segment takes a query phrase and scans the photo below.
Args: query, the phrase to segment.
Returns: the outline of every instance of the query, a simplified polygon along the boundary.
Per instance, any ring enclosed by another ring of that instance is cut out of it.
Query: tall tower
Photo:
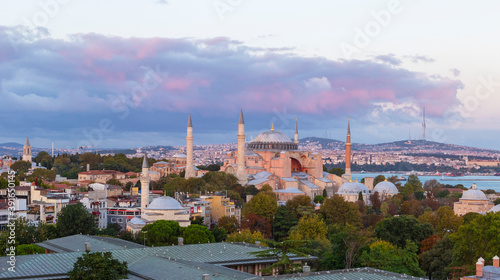
[[[144,211],[148,205],[149,203],[149,185],[150,181],[148,172],[149,170],[146,151],[145,153],[142,166],[142,170],[140,179],[141,185],[141,217],[144,218],[145,216]]]
[[[190,111],[189,114],[187,127],[186,148],[186,154],[187,158],[186,163],[185,176],[186,180],[188,178],[195,177],[195,172],[193,164],[193,130],[191,116]]]
[[[295,126],[294,141],[295,144],[299,144],[298,131],[297,119],[296,117]]]
[[[350,120],[348,117],[347,135],[346,144],[345,142],[346,147],[345,162],[345,173],[349,180],[351,179],[351,139],[350,124]]]
[[[31,163],[32,161],[32,151],[28,137],[29,136],[27,136],[25,144],[23,147],[23,153],[22,160],[27,161]]]
[[[248,181],[247,178],[245,162],[245,139],[246,137],[244,133],[244,129],[245,125],[244,120],[242,109],[240,111],[240,115],[238,125],[238,133],[237,138],[238,142],[237,165],[236,177],[237,177],[240,184],[242,185],[246,185]]]
[[[425,132],[426,128],[425,117],[425,106],[423,109],[423,117],[422,124],[423,134],[423,138],[422,138],[425,142]]]

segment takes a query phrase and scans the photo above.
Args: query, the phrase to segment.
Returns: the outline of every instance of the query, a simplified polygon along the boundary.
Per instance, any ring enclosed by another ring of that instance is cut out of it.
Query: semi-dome
[[[298,150],[298,144],[292,142],[288,136],[281,132],[272,129],[261,133],[253,140],[246,147],[251,150]]]
[[[495,213],[500,211],[500,204],[499,204],[497,205],[496,205],[489,210],[488,212]]]
[[[398,194],[399,192],[396,186],[392,182],[386,181],[381,181],[374,187],[373,192],[377,192],[381,194],[385,193],[390,194]]]
[[[475,183],[471,186],[473,187],[464,193],[463,194],[461,199],[476,200],[488,200],[486,196],[482,191],[478,190]]]
[[[347,182],[343,184],[342,184],[340,188],[338,189],[337,193],[342,194],[357,194],[360,192],[364,193],[365,194],[369,193],[369,191],[367,187],[363,184],[358,182]]]
[[[184,210],[184,209],[178,201],[171,197],[167,196],[164,196],[153,199],[152,201],[147,208],[147,209],[156,210]]]

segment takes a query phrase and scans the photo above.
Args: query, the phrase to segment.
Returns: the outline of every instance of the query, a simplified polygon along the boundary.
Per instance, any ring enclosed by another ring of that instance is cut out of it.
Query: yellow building
[[[212,224],[217,223],[218,219],[225,216],[239,218],[235,216],[235,204],[229,200],[226,196],[218,195],[211,196],[202,197],[203,200],[210,202],[211,206],[210,219]]]

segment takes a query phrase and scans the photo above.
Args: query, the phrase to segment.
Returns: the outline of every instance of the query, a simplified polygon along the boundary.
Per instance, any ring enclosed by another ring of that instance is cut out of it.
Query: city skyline
[[[245,115],[247,141],[272,127],[293,137],[295,118],[299,118],[299,138],[316,136],[344,140],[348,116],[351,120],[353,142],[371,144],[408,139],[422,139],[423,111],[425,107],[425,140],[500,150],[498,112],[495,105],[500,103],[500,72],[494,67],[500,60],[496,53],[499,41],[495,28],[499,21],[494,14],[500,6],[497,2],[487,1],[481,5],[452,1],[433,2],[385,1],[362,2],[318,1],[313,4],[299,1],[278,1],[271,3],[260,1],[144,1],[139,8],[134,1],[83,2],[54,0],[30,5],[18,5],[5,1],[0,2],[5,9],[0,10],[0,97],[5,105],[0,114],[0,142],[23,142],[27,134],[33,146],[42,147],[74,148],[86,145],[107,148],[123,148],[153,145],[185,145],[188,110],[192,112],[194,145],[236,142],[238,117],[241,106]],[[441,13],[452,6],[455,13]]]

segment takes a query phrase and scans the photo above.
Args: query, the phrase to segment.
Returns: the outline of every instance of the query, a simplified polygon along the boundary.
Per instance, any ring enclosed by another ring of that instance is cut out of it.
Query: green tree
[[[187,244],[209,243],[211,243],[215,242],[215,239],[211,232],[209,231],[207,227],[200,225],[194,224],[182,229],[182,234],[184,239],[184,243]]]
[[[298,224],[298,220],[288,208],[282,204],[278,209],[274,219],[273,225],[274,241],[281,241],[288,237],[290,229]]]
[[[320,204],[324,201],[325,197],[321,195],[316,195],[314,198],[314,202],[316,203],[320,203]]]
[[[31,167],[31,163],[27,161],[20,160],[15,162],[10,166],[11,170],[17,171],[16,172],[16,173],[20,173],[21,172],[26,173]]]
[[[43,254],[45,253],[45,249],[34,244],[21,244],[16,247],[16,255],[26,255],[39,254]]]
[[[349,224],[361,227],[361,214],[357,205],[353,203],[345,201],[343,197],[336,195],[331,198],[325,199],[323,203],[320,208],[319,212],[322,216],[326,223],[329,225],[340,223],[341,224]]]
[[[386,177],[383,175],[379,175],[374,178],[373,186],[376,186],[378,183],[386,180]]]
[[[261,216],[269,221],[272,221],[273,217],[276,213],[278,207],[276,198],[273,197],[263,192],[260,192],[255,196],[247,203],[243,209],[243,214],[252,213]]]
[[[181,236],[181,229],[179,223],[174,221],[158,220],[151,224],[144,226],[141,231],[145,236],[145,242],[147,246],[166,246],[178,243],[177,237]]]
[[[215,242],[223,242],[227,239],[228,235],[226,231],[222,228],[218,226],[214,226],[214,227],[211,232],[215,239]]]
[[[345,170],[342,168],[337,168],[335,167],[331,169],[327,172],[335,175],[336,175],[340,177],[344,174],[345,174]]]
[[[304,195],[300,195],[294,197],[286,202],[286,207],[289,212],[294,216],[297,221],[305,214],[310,213],[314,211],[314,207],[311,203],[311,198],[308,196]]]
[[[113,258],[111,252],[96,252],[92,253],[88,252],[77,258],[72,270],[67,274],[70,276],[70,280],[85,280],[90,279],[111,280],[126,279],[129,272],[127,263]]]
[[[244,229],[240,231],[232,233],[233,234],[228,235],[226,241],[229,242],[238,242],[255,243],[256,240],[263,240],[264,238],[263,234],[259,231],[251,232],[250,229]],[[262,241],[260,245],[265,246],[265,245]]]
[[[334,269],[351,268],[357,261],[357,259],[361,251],[366,245],[370,236],[373,234],[368,230],[360,230],[357,226],[349,225],[335,224],[330,227],[331,234],[330,236],[330,240],[332,244],[331,250],[324,255],[324,259],[322,261],[325,269]]]
[[[315,214],[311,216],[303,216],[299,221],[296,227],[291,230],[289,239],[298,241],[299,240],[312,240],[320,242],[321,244],[330,245],[330,243],[327,238],[327,234],[328,230],[326,225],[322,219],[317,215]]]
[[[431,279],[435,279],[444,280],[449,279],[449,272],[447,268],[453,261],[453,242],[446,236],[440,240],[431,248],[423,253],[420,258],[421,260],[421,267]]]
[[[410,175],[407,180],[407,183],[411,184],[413,188],[414,191],[423,191],[422,184],[423,183],[419,180],[418,176],[414,175]]]
[[[84,167],[86,167],[88,163],[91,170],[95,170],[99,169],[99,168],[103,162],[103,158],[98,154],[88,152],[79,155],[79,160]]]
[[[42,151],[38,153],[37,156],[33,158],[33,161],[42,166],[47,168],[49,170],[52,168],[53,164],[53,159],[47,152],[43,151]]]
[[[110,179],[107,181],[106,180],[106,184],[117,186],[123,186],[122,181],[121,183],[118,179],[112,178]]]
[[[408,240],[405,245],[404,249],[398,247],[386,241],[380,240],[371,244],[369,250],[363,252],[360,259],[364,267],[365,266],[380,269],[398,273],[404,273],[413,276],[423,276],[424,272],[420,269],[417,254],[418,248],[415,244]]]
[[[55,180],[56,176],[56,172],[52,170],[48,170],[39,168],[37,169],[35,169],[30,177],[34,179],[35,178],[39,179],[39,181],[44,180],[52,182]]]
[[[93,234],[95,227],[95,223],[93,215],[87,210],[83,204],[79,203],[76,204],[68,205],[62,209],[57,218],[57,222],[56,226],[58,231],[58,235],[62,237],[77,234]]]
[[[415,217],[411,216],[402,215],[402,216],[387,218],[378,223],[375,227],[375,232],[377,237],[381,239],[389,242],[401,248],[405,246],[407,240],[409,240],[415,244],[420,244],[422,240],[433,234],[433,227],[429,224],[423,224],[418,221]]]
[[[278,270],[278,274],[289,274],[301,269],[301,263],[295,263],[289,259],[293,255],[301,257],[306,257],[307,255],[301,251],[295,248],[297,248],[306,243],[306,241],[288,240],[284,240],[283,242],[269,241],[265,241],[271,244],[269,244],[271,248],[267,250],[259,251],[249,253],[259,257],[270,258],[276,259],[276,262],[260,271],[267,273],[272,273],[276,269]]]
[[[422,223],[428,223],[432,225],[437,235],[443,236],[448,233],[457,232],[459,228],[463,222],[462,217],[456,215],[452,209],[448,206],[442,206],[435,212],[427,212],[417,218]]]

